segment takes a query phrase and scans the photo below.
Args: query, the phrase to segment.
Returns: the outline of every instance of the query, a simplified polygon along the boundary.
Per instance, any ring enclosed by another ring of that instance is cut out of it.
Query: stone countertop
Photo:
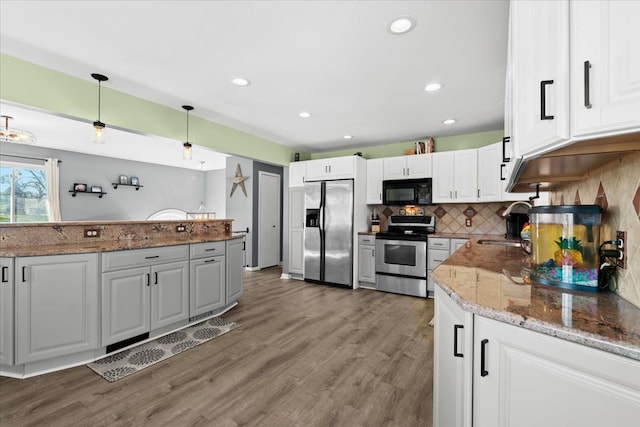
[[[529,281],[530,257],[523,254],[520,248],[480,245],[472,241],[468,245],[458,250],[433,271],[431,275],[437,285],[442,289],[463,309],[472,313],[630,358],[640,360],[640,309],[612,292],[591,292],[566,290]]]
[[[211,220],[150,221],[105,221],[41,223],[21,223],[0,226],[0,256],[7,257],[89,253],[148,248],[196,243],[211,242],[242,238],[242,235],[233,235],[231,226],[233,219],[215,219]]]
[[[12,257],[23,256],[39,256],[69,254],[109,252],[123,250],[139,249],[169,246],[240,239],[244,238],[243,234],[224,236],[194,236],[187,238],[136,239],[132,240],[127,239],[111,241],[90,243],[74,243],[47,245],[42,245],[27,247],[9,247],[3,246],[0,252],[0,256]]]

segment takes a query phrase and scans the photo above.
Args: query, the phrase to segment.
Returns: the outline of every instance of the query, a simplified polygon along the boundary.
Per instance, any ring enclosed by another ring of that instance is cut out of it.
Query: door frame
[[[273,266],[272,265],[266,266],[264,264],[264,260],[262,255],[261,246],[263,227],[261,227],[262,217],[262,213],[267,210],[270,206],[262,206],[263,181],[262,179],[264,175],[277,178],[277,204],[278,208],[277,221],[277,226],[279,231],[278,236],[278,260],[276,265],[281,265],[282,260],[280,256],[281,251],[282,227],[282,178],[280,174],[260,170],[258,176],[259,181],[258,200],[258,269],[260,269]]]

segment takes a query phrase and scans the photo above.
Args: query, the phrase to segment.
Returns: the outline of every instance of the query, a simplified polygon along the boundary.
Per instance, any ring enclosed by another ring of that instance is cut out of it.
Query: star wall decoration
[[[247,194],[245,186],[245,181],[250,177],[246,176],[243,176],[242,173],[241,169],[240,164],[237,164],[235,172],[235,175],[232,180],[233,183],[232,188],[230,193],[230,197],[232,197],[237,187],[239,186],[242,190],[245,196],[247,196]]]

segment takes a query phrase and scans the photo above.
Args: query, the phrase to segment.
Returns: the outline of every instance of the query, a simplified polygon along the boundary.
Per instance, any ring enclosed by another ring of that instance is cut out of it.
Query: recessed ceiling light
[[[307,112],[301,112],[300,114],[299,112],[299,117],[304,118],[309,118],[313,115],[311,113]]]
[[[398,17],[392,21],[388,28],[392,34],[404,34],[408,32],[414,28],[416,24],[416,22],[413,18],[404,16],[405,17]]]
[[[343,139],[348,140],[353,138],[353,136],[351,135],[345,135],[344,134]]]
[[[232,83],[235,85],[240,86],[248,86],[250,83],[250,81],[244,78],[240,77],[237,77],[232,79]]]
[[[442,121],[443,124],[448,125],[456,123],[457,120],[455,119],[447,119]]]
[[[441,89],[443,85],[442,84],[437,82],[432,82],[434,83],[430,83],[425,86],[425,91],[430,92],[432,92],[437,91]]]

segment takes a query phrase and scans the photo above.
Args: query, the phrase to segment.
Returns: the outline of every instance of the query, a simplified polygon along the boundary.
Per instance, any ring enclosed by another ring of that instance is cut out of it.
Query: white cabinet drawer
[[[190,244],[190,258],[193,259],[205,257],[216,256],[225,254],[225,241],[218,241],[214,242],[210,242],[194,244]]]
[[[358,241],[359,245],[375,245],[375,236],[373,235],[359,235],[358,237]]]
[[[450,240],[447,238],[433,238],[429,237],[428,240],[428,248],[431,249],[438,249],[445,250],[449,251],[450,247]]]
[[[180,245],[178,246],[168,246],[164,247],[140,249],[103,253],[102,256],[102,271],[105,272],[126,268],[152,265],[162,263],[184,260],[188,259],[189,251],[188,245]]]
[[[445,260],[447,259],[450,254],[448,249],[442,250],[433,249],[429,249],[427,253],[427,270],[433,270]]]

